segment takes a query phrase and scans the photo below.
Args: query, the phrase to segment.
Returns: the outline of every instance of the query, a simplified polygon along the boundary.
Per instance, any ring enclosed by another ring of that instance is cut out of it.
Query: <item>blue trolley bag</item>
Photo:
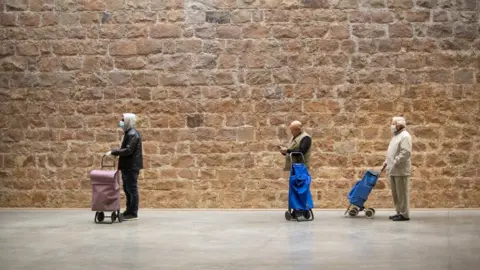
[[[305,158],[301,152],[291,152],[290,155],[291,165],[289,181],[288,211],[285,212],[285,219],[290,220],[293,218],[299,221],[310,221],[314,219],[314,217],[312,209],[314,206],[310,190],[311,178],[307,167],[305,163]],[[292,155],[301,155],[304,162],[298,163],[293,163]],[[303,219],[299,218],[303,217]]]
[[[357,216],[360,211],[365,211],[365,217],[370,218],[374,216],[375,212],[375,208],[369,208],[365,207],[365,203],[368,199],[371,192],[375,186],[380,175],[386,167],[385,165],[380,172],[376,172],[371,170],[367,170],[364,175],[362,179],[357,181],[350,191],[347,197],[348,197],[350,204],[346,210],[344,215],[349,214],[349,216]]]

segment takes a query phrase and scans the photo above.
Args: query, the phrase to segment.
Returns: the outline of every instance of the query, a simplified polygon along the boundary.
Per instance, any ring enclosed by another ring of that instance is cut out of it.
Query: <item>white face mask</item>
[[[397,131],[396,125],[391,125],[391,132],[394,133]]]

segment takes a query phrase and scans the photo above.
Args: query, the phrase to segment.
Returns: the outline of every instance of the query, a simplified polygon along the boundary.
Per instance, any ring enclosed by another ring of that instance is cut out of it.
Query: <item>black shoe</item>
[[[126,214],[128,215],[124,215],[123,218],[124,221],[138,220],[138,218],[139,220],[138,215],[132,214]]]
[[[399,216],[401,214],[397,214],[395,215],[389,216],[389,219],[393,219]]]
[[[407,221],[411,219],[409,218],[407,218],[402,215],[398,215],[398,216],[393,218],[392,220],[395,221]]]

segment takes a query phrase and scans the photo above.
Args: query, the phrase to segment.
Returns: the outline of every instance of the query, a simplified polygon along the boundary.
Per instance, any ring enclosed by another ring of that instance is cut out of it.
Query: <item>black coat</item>
[[[139,170],[143,168],[142,140],[140,135],[138,131],[134,128],[130,128],[125,132],[121,146],[121,148],[112,150],[111,154],[115,156],[119,156],[118,170]]]

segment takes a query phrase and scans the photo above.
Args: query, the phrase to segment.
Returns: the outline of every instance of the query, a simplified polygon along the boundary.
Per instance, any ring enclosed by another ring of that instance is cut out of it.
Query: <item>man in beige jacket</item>
[[[293,152],[298,153],[303,153],[303,159],[301,155],[292,154],[292,159],[293,163],[304,163],[308,170],[309,166],[310,156],[311,150],[312,140],[311,136],[303,130],[302,122],[298,121],[294,121],[289,125],[289,129],[292,135],[291,140],[287,147],[279,146],[281,155],[286,156],[284,171],[290,171],[291,166],[292,166],[289,154]]]
[[[412,142],[411,135],[406,130],[406,122],[404,117],[393,117],[392,122],[391,129],[393,136],[388,147],[386,161],[385,159],[384,165],[388,166],[386,168],[389,176],[391,187],[393,200],[397,214],[389,217],[394,221],[406,221],[410,220],[409,213],[409,202],[410,198],[409,193],[409,184],[411,172],[411,164]]]

